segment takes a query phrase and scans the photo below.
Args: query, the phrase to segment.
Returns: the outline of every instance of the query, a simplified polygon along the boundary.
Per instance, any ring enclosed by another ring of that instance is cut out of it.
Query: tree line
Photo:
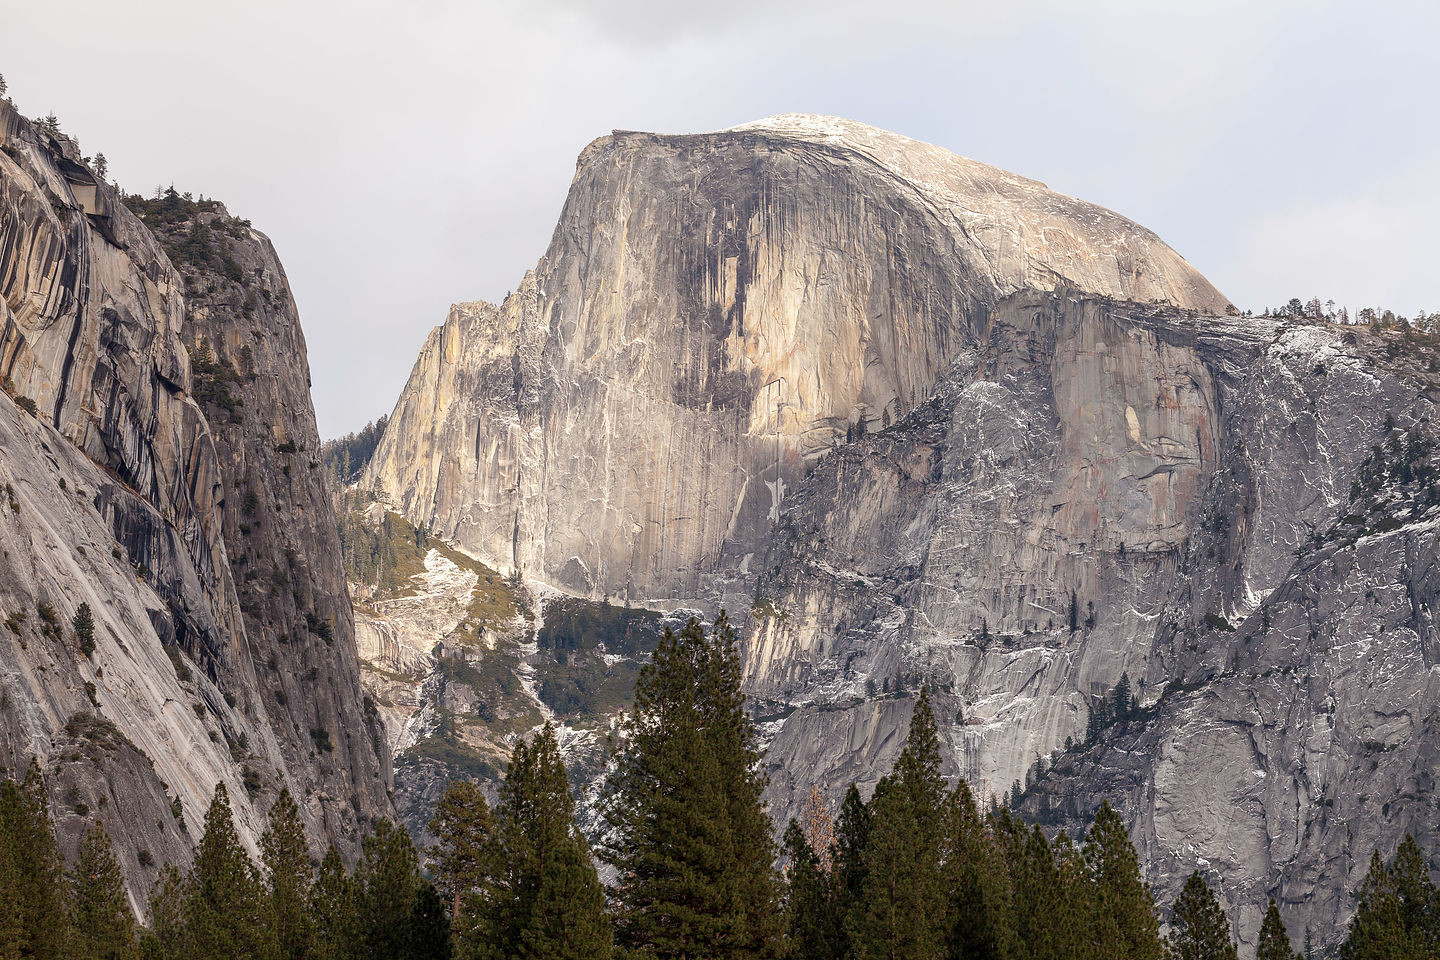
[[[1168,913],[1169,933],[1119,815],[1105,802],[1079,842],[1026,825],[1008,809],[978,799],[963,778],[950,787],[942,776],[938,732],[926,691],[920,691],[900,757],[867,799],[852,784],[834,819],[817,789],[776,845],[762,799],[766,778],[741,689],[734,634],[722,613],[708,633],[693,619],[678,634],[667,629],[641,677],[600,802],[600,839],[594,847],[581,832],[556,730],[550,724],[517,744],[494,805],[474,782],[452,782],[437,805],[427,869],[406,830],[383,819],[373,827],[351,871],[333,847],[315,864],[295,801],[285,791],[275,800],[254,862],[235,828],[226,789],[217,785],[190,870],[165,866],[150,895],[143,927],[136,923],[104,825],[91,825],[68,871],[59,855],[39,767],[0,786],[0,958],[333,960],[362,956],[380,960],[605,960],[609,958],[829,960],[1235,960],[1238,948],[1228,919],[1202,873],[1192,874]],[[1389,864],[1374,854],[1341,960],[1417,960],[1435,957],[1440,946],[1440,900],[1415,841],[1407,839]],[[1259,938],[1259,960],[1298,960],[1272,899]],[[613,874],[603,886],[596,861]]]

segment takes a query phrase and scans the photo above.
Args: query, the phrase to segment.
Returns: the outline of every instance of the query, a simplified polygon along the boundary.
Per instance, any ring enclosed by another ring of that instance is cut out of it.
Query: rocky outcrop
[[[822,118],[783,117],[717,133],[674,137],[618,132],[586,147],[548,254],[503,305],[460,304],[428,339],[365,476],[408,514],[507,570],[518,569],[580,593],[668,603],[740,598],[764,551],[783,500],[813,464],[854,435],[896,423],[926,401],[960,352],[972,346],[991,306],[1015,290],[1067,288],[1212,311],[1227,305],[1214,288],[1154,235],[1109,211],[1055,193],[1036,182],[862,125]]]
[[[1197,864],[1215,871],[1244,938],[1253,940],[1266,894],[1278,891],[1294,934],[1334,935],[1371,848],[1389,849],[1408,830],[1436,849],[1422,812],[1433,800],[1433,558],[1433,343],[1397,334],[1239,315],[1182,259],[1141,226],[1022,178],[849,121],[785,116],[718,133],[680,137],[618,132],[586,148],[548,253],[503,305],[459,304],[428,340],[364,478],[396,507],[494,563],[569,591],[671,607],[680,601],[746,612],[745,675],[769,749],[771,810],[782,823],[814,783],[836,798],[848,783],[873,784],[898,754],[915,689],[927,684],[936,700],[948,770],[993,798],[1020,792],[1030,813],[1078,830],[1104,795],[1122,803],[1165,903]],[[1140,706],[1107,727],[1100,706],[1127,679]]]
[[[374,703],[361,693],[353,613],[343,569],[335,515],[321,465],[304,336],[285,273],[268,238],[215,202],[163,197],[156,201],[132,201],[175,261],[186,287],[182,337],[191,355],[192,391],[209,423],[219,463],[223,495],[220,525],[243,616],[247,652],[259,696],[285,756],[288,779],[262,778],[262,794],[288,784],[311,819],[314,834],[354,853],[367,826],[388,811],[389,753]]]
[[[368,733],[333,518],[311,458],[317,445],[298,319],[269,241],[212,209],[231,237],[206,239],[193,222],[166,221],[193,244],[162,241],[90,172],[73,141],[44,133],[0,103],[0,373],[8,394],[0,403],[0,478],[7,496],[0,524],[0,600],[10,640],[1,651],[0,762],[14,771],[35,755],[42,763],[67,846],[77,841],[86,817],[101,816],[118,842],[133,894],[143,896],[164,860],[183,863],[215,782],[228,783],[243,837],[253,844],[275,792],[287,785],[299,799],[313,839],[354,852],[363,823],[387,811],[385,744]],[[70,623],[83,602],[95,618],[94,652],[86,654]],[[232,301],[242,286],[260,300]],[[255,589],[256,571],[267,577],[264,594]]]
[[[1369,510],[1353,506],[1352,484],[1374,481],[1372,444],[1396,444],[1417,463],[1430,455],[1433,378],[1392,359],[1385,335],[1258,319],[1229,319],[1060,295],[1021,295],[999,305],[982,350],[961,359],[926,411],[843,450],[818,468],[784,512],[770,577],[761,582],[746,656],[749,686],[786,716],[771,727],[771,802],[782,817],[794,813],[811,782],[836,794],[849,781],[871,782],[894,761],[911,693],[923,682],[934,692],[950,769],[994,798],[1043,774],[1025,797],[1027,811],[1078,832],[1106,796],[1127,814],[1164,903],[1198,865],[1215,871],[1243,937],[1253,942],[1266,897],[1279,891],[1296,938],[1310,925],[1322,941],[1341,929],[1371,849],[1392,850],[1407,831],[1430,837],[1424,813],[1436,694],[1428,539],[1440,517],[1440,487]],[[1090,716],[1126,674],[1144,707],[1110,748],[1083,748]],[[1336,537],[1352,545],[1329,563],[1316,559]],[[1369,538],[1387,516],[1405,519],[1376,542]],[[887,692],[896,716],[880,719]],[[1376,762],[1394,765],[1377,781]]]

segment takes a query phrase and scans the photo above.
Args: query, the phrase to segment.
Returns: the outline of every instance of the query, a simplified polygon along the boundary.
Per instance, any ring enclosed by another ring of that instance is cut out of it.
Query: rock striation
[[[1049,191],[1044,185],[863,125],[825,118],[783,117],[697,137],[618,132],[586,147],[547,255],[503,305],[459,304],[427,340],[365,477],[411,516],[491,561],[587,595],[708,604],[744,582],[759,565],[784,499],[814,463],[856,434],[894,424],[925,401],[996,302],[1017,290],[1064,288],[1214,311],[1227,305],[1216,289],[1154,235],[1114,213]]]
[[[243,837],[253,845],[275,793],[286,786],[298,797],[313,840],[355,852],[363,825],[388,811],[388,753],[360,690],[335,524],[314,458],[317,443],[302,336],[287,284],[268,241],[211,203],[208,213],[178,196],[153,231],[124,205],[115,190],[92,174],[72,140],[46,133],[0,102],[0,379],[0,485],[0,605],[7,629],[0,659],[0,765],[14,771],[36,756],[46,775],[65,846],[74,847],[89,817],[101,816],[117,843],[133,898],[143,899],[163,862],[185,863],[214,784],[228,784]],[[93,612],[95,649],[87,653],[70,624],[82,602]]]
[[[1253,942],[1267,896],[1278,894],[1297,941],[1310,926],[1321,943],[1341,932],[1371,850],[1392,851],[1408,831],[1435,848],[1427,813],[1435,732],[1433,568],[1428,547],[1440,517],[1440,486],[1401,490],[1380,505],[1367,485],[1432,465],[1434,375],[1395,360],[1386,337],[1281,321],[1197,316],[1167,308],[1024,293],[997,308],[984,348],[960,362],[927,411],[851,445],[821,465],[787,506],[746,652],[749,686],[785,717],[771,726],[772,805],[790,815],[810,784],[872,783],[898,754],[911,694],[923,682],[933,689],[950,767],[994,798],[1022,788],[1027,813],[1078,833],[1105,797],[1125,810],[1163,903],[1198,865],[1215,872],[1244,940]],[[1088,725],[1125,676],[1140,705],[1087,748]]]
[[[1426,811],[1434,801],[1434,526],[1440,514],[1434,467],[1435,342],[1406,334],[1240,315],[1194,268],[1142,226],[1029,180],[848,120],[788,115],[698,136],[617,132],[585,148],[547,255],[502,304],[460,303],[428,338],[363,480],[393,507],[497,567],[572,593],[667,608],[684,604],[746,612],[745,672],[769,748],[771,809],[782,823],[816,782],[835,800],[850,781],[871,785],[899,753],[915,690],[925,683],[935,695],[948,772],[1068,830],[1081,828],[1103,796],[1122,803],[1165,903],[1197,864],[1214,870],[1244,939],[1253,941],[1266,894],[1279,894],[1293,934],[1336,935],[1371,849],[1391,850],[1407,830],[1437,849]],[[1132,692],[1119,723],[1102,722],[1125,682]]]

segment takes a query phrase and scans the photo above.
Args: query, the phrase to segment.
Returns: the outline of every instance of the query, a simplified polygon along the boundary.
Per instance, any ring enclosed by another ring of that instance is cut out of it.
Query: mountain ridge
[[[319,474],[299,452],[318,447],[303,338],[289,288],[268,239],[215,203],[169,192],[149,201],[123,195],[92,170],[73,139],[27,121],[6,101],[0,108],[0,374],[6,390],[0,476],[10,492],[1,530],[0,599],[11,641],[0,652],[5,687],[0,717],[0,765],[19,772],[33,755],[42,763],[64,851],[73,850],[93,813],[104,818],[117,847],[133,904],[142,901],[163,862],[189,863],[193,831],[217,781],[233,796],[240,837],[253,849],[269,803],[282,787],[303,799],[300,816],[317,851],[332,842],[353,858],[366,824],[388,811],[388,752],[370,735],[353,647],[334,645],[350,631],[336,529]],[[71,626],[83,601],[95,620],[91,650]],[[312,680],[304,698],[283,694],[303,677]],[[282,659],[291,673],[271,683]],[[152,218],[154,232],[129,206]]]
[[[1199,805],[1219,843],[1228,829],[1282,839],[1234,850],[1203,848],[1232,904],[1264,903],[1260,891],[1324,884],[1334,897],[1284,897],[1287,923],[1337,930],[1364,861],[1336,855],[1323,801],[1339,789],[1368,826],[1357,847],[1390,849],[1418,807],[1354,792],[1349,771],[1367,763],[1365,737],[1336,739],[1288,821],[1279,794],[1210,804],[1162,752],[1131,758],[1090,741],[1086,729],[1124,681],[1156,728],[1190,717],[1213,663],[1246,656],[1233,642],[1287,647],[1279,626],[1231,631],[1281,587],[1347,595],[1323,570],[1295,567],[1297,551],[1332,527],[1388,411],[1428,438],[1428,373],[1396,360],[1383,331],[1347,332],[1293,319],[1243,317],[1179,255],[1125,218],[917,142],[840,120],[783,117],[714,133],[676,136],[617,132],[585,148],[548,252],[502,305],[458,304],[427,341],[361,482],[395,509],[510,574],[587,597],[667,609],[688,605],[744,617],[744,675],[770,749],[771,811],[782,824],[814,785],[834,801],[849,782],[871,785],[895,757],[916,688],[932,690],[948,775],[965,777],[983,794],[1045,804],[1022,788],[1063,761],[1051,817],[1072,826],[1112,792],[1145,847],[1161,897],[1171,894],[1202,854],[1178,813]],[[1360,727],[1388,709],[1337,672],[1334,709]],[[1268,691],[1262,712],[1311,719],[1316,705],[1288,688]],[[1225,777],[1232,741],[1219,738],[1215,763],[1190,755],[1188,765]],[[1120,764],[1132,788],[1106,790],[1105,764]],[[1244,941],[1252,943],[1260,916],[1236,915]],[[1407,670],[1436,642],[1423,628]],[[1225,736],[1260,736],[1235,722]]]

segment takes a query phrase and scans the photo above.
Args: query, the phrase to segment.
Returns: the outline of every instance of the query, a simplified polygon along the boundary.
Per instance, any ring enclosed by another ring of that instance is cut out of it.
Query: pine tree
[[[1348,936],[1340,951],[1341,960],[1427,960],[1440,951],[1440,918],[1437,914],[1437,895],[1435,887],[1430,881],[1420,852],[1412,837],[1406,837],[1388,869],[1377,851],[1373,852],[1368,872],[1359,889],[1356,914],[1351,922]]]
[[[18,856],[15,842],[5,818],[0,815],[0,960],[12,960],[21,956],[27,945],[25,937],[21,905],[22,886],[24,871]],[[7,780],[0,788],[0,811],[10,803],[8,795],[15,785]]]
[[[832,883],[835,901],[835,911],[839,925],[836,956],[848,957],[851,953],[847,928],[848,917],[855,911],[863,896],[866,878],[865,857],[868,847],[871,824],[871,811],[863,800],[856,785],[852,783],[844,796],[836,826],[836,837]]]
[[[804,829],[798,821],[792,819],[784,835],[783,845],[787,862],[787,928],[790,948],[789,955],[797,960],[829,960],[842,955],[842,918],[836,909],[836,885],[833,881],[833,874],[824,870]]]
[[[1023,848],[1019,853],[1021,867],[1011,871],[1015,886],[1014,914],[1019,922],[1017,928],[1023,942],[1024,952],[1031,960],[1072,960],[1066,952],[1066,940],[1074,932],[1068,928],[1080,925],[1077,919],[1076,904],[1068,902],[1066,886],[1056,854],[1038,825],[1030,830]]]
[[[1171,960],[1237,960],[1237,950],[1229,922],[1213,892],[1198,869],[1187,880],[1174,905],[1167,947],[1167,957]]]
[[[227,791],[223,783],[218,783],[206,814],[204,831],[197,847],[194,866],[187,885],[184,912],[186,956],[196,960],[239,960],[261,956],[272,950],[266,899],[262,881],[235,830]]]
[[[949,955],[980,960],[1005,960],[1018,954],[1018,940],[1013,909],[1011,880],[997,838],[984,822],[967,784],[961,779],[950,797],[943,877],[949,899],[948,920]]]
[[[1387,869],[1390,888],[1399,901],[1401,918],[1411,941],[1422,945],[1431,957],[1440,956],[1440,891],[1430,879],[1423,855],[1413,836],[1407,835],[1398,847],[1396,855]]]
[[[66,883],[38,762],[32,759],[23,782],[8,781],[0,786],[0,855],[9,865],[0,870],[0,878],[8,889],[0,892],[0,904],[10,909],[11,923],[0,923],[0,956],[14,950],[14,956],[61,957],[68,935]]]
[[[185,911],[186,881],[173,865],[165,864],[150,894],[148,905],[148,928],[142,936],[140,954],[147,960],[175,960],[188,956],[185,940]]]
[[[1261,928],[1257,947],[1256,960],[1300,960],[1300,956],[1294,950],[1281,918],[1275,898],[1271,898]]]
[[[880,781],[870,803],[871,827],[864,859],[866,878],[860,899],[846,919],[846,929],[854,955],[861,960],[873,958],[933,957],[946,938],[946,898],[941,875],[942,842],[947,824],[944,783],[940,773],[938,738],[926,690],[922,690],[913,712],[906,744],[891,774]]]
[[[94,628],[94,621],[91,609],[87,603],[82,602],[72,620],[72,625],[76,635],[78,648],[84,656],[89,657],[95,651]]]
[[[751,722],[745,712],[734,634],[722,610],[709,637],[693,618],[678,635],[667,629],[637,683],[634,708],[625,721],[625,745],[608,785],[609,800],[604,811],[608,832],[601,857],[617,869],[618,939],[630,949],[648,949],[655,957],[751,957],[771,955],[778,947],[782,922],[769,821],[762,803],[765,780]]]
[[[817,870],[827,875],[832,871],[835,840],[834,823],[818,785],[812,785],[802,809],[798,823],[815,858]]]
[[[313,955],[310,907],[310,889],[313,883],[313,869],[304,829],[300,821],[298,808],[287,789],[283,789],[270,811],[269,824],[260,844],[269,901],[269,915],[279,960],[305,960]]]
[[[1104,800],[1083,844],[1082,855],[1092,883],[1094,928],[1091,935],[1107,946],[1110,956],[1118,960],[1158,960],[1162,953],[1158,922],[1153,895],[1140,876],[1138,858],[1118,814]]]
[[[1130,714],[1134,705],[1130,679],[1127,672],[1123,672],[1113,691],[1113,714],[1116,720],[1125,720]]]
[[[124,960],[134,955],[136,939],[135,920],[125,891],[124,880],[109,837],[101,823],[97,821],[86,832],[70,877],[73,928],[70,960]]]
[[[484,888],[496,871],[496,823],[483,791],[474,782],[461,780],[449,783],[438,802],[429,828],[438,840],[430,850],[430,865],[436,877],[438,889],[445,895],[452,918],[459,916],[462,904],[467,896],[476,895]]]
[[[314,884],[310,893],[310,912],[317,960],[349,960],[361,953],[360,897],[357,883],[346,871],[338,851],[332,845],[323,858]]]
[[[416,896],[410,919],[409,932],[405,948],[405,954],[409,960],[450,960],[452,953],[450,910],[435,886],[423,881]]]
[[[574,803],[553,726],[547,723],[531,742],[521,741],[515,748],[502,786],[497,811],[500,870],[486,917],[475,926],[484,939],[482,954],[494,957],[575,958],[608,958],[613,935],[605,909],[604,897],[587,843],[574,821]]]
[[[527,923],[522,932],[518,956],[527,960],[605,960],[611,956],[614,931],[605,909],[605,900],[587,844],[577,839],[560,844],[546,862]]]
[[[361,860],[355,873],[359,889],[361,939],[367,956],[376,960],[407,960],[412,918],[421,881],[417,854],[407,829],[382,818],[364,841]]]
[[[1108,945],[1100,940],[1096,904],[1096,888],[1083,855],[1068,835],[1063,832],[1057,835],[1052,845],[1056,873],[1059,881],[1056,910],[1050,929],[1053,946],[1051,957],[1070,960],[1109,960]]]

